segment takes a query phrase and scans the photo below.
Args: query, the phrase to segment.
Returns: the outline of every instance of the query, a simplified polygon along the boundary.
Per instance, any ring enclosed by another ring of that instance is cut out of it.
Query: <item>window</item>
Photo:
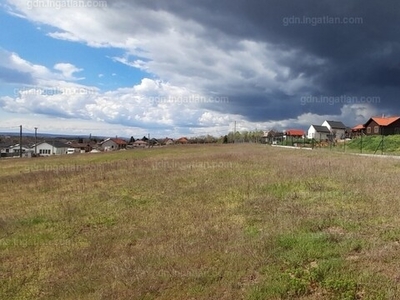
[[[367,127],[367,133],[370,134],[371,132],[371,127]]]
[[[51,152],[51,150],[49,149],[40,149],[39,152],[39,154],[50,154]]]
[[[374,126],[374,133],[377,134],[379,133],[379,126]]]

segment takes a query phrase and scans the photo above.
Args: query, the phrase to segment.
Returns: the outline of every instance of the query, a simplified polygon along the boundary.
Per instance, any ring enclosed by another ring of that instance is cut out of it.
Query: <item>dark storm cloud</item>
[[[346,94],[360,97],[380,96],[379,107],[383,110],[388,110],[395,114],[400,114],[397,103],[400,92],[400,36],[398,32],[400,25],[400,1],[394,0],[380,2],[369,0],[338,1],[314,0],[295,1],[289,0],[248,1],[242,0],[199,1],[195,0],[185,1],[176,0],[156,1],[138,0],[135,5],[141,5],[153,10],[165,10],[184,19],[194,20],[207,28],[203,38],[211,41],[227,51],[239,46],[235,42],[241,39],[247,39],[274,45],[276,52],[294,50],[293,56],[284,58],[278,63],[289,68],[290,72],[287,78],[275,78],[275,80],[284,82],[301,74],[310,79],[313,84],[307,87],[297,95],[288,95],[279,90],[275,90],[269,95],[243,83],[241,95],[236,94],[229,95],[231,100],[225,111],[231,113],[240,113],[252,121],[292,118],[300,113],[309,112],[320,114],[331,113],[340,113],[340,106],[316,105],[301,105],[299,98],[306,95],[325,96],[338,96]],[[315,57],[321,59],[321,63],[304,61],[306,57]],[[252,73],[243,73],[245,77],[251,77]],[[249,89],[257,94],[246,94]]]

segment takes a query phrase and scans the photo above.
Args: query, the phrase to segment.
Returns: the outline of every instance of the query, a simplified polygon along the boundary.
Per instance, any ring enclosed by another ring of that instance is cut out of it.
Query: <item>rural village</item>
[[[125,139],[117,137],[101,139],[91,138],[58,138],[46,139],[42,137],[23,137],[23,142],[19,144],[17,137],[5,136],[1,137],[0,144],[0,158],[15,157],[26,157],[60,155],[68,154],[87,153],[97,153],[101,152],[156,147],[176,145],[221,143],[248,142],[275,144],[281,143],[286,140],[290,141],[295,145],[300,144],[311,146],[327,146],[329,142],[335,143],[347,139],[351,139],[359,137],[363,135],[387,135],[400,134],[400,116],[388,117],[382,116],[380,117],[371,117],[366,123],[357,125],[353,127],[348,127],[340,121],[334,121],[326,120],[320,125],[313,124],[308,128],[307,132],[301,129],[289,129],[282,131],[273,130],[263,131],[236,133],[236,136],[232,133],[222,137],[217,138],[210,135],[192,138],[182,137],[177,139],[167,138],[160,139],[152,138],[150,139],[145,136],[140,139],[131,138]]]

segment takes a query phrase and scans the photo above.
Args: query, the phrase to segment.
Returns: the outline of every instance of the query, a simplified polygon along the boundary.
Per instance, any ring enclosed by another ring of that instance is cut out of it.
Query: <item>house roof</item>
[[[4,142],[5,143],[0,143],[0,149],[7,148],[13,145],[14,144],[10,143]]]
[[[177,138],[176,142],[188,142],[188,139],[186,137],[182,137],[178,139]]]
[[[271,129],[273,130],[265,131],[264,132],[263,137],[279,137],[284,135],[284,133],[280,131],[275,130]]]
[[[127,142],[125,140],[118,138],[108,138],[104,140],[99,143],[99,145],[101,145],[106,142],[111,140],[112,141],[118,145],[127,145]]]
[[[125,145],[128,143],[124,140],[119,138],[113,138],[109,139],[111,140],[117,144],[120,145]]]
[[[15,149],[13,148],[18,149],[20,148],[20,144],[16,144],[8,147],[11,149]],[[30,147],[31,146],[24,144],[26,145],[22,144],[22,148],[29,149]]]
[[[350,129],[354,131],[361,130],[365,128],[363,124],[359,124]]]
[[[142,140],[135,140],[137,141],[133,142],[133,144],[146,144],[148,143]]]
[[[286,135],[291,136],[301,136],[305,135],[305,132],[303,130],[299,129],[288,129],[290,130],[286,130]]]
[[[62,142],[56,141],[55,141],[51,143],[50,144],[57,148],[67,148],[71,147],[69,145]]]
[[[168,138],[167,136],[167,138],[159,140],[159,142],[164,144],[169,143],[173,143],[174,142],[172,138]]]
[[[346,129],[346,126],[340,121],[327,121],[329,120],[326,121],[332,129]]]
[[[75,142],[71,143],[68,145],[72,148],[83,148],[90,147],[92,146],[88,143],[73,143]]]
[[[396,121],[399,119],[400,119],[400,117],[396,116],[398,117],[394,116],[396,117],[373,117],[368,120],[364,125],[365,127],[369,122],[370,124],[371,120],[375,121],[379,126],[387,126]]]
[[[38,143],[37,146],[38,146],[45,143],[46,144],[50,145],[56,148],[70,148],[70,145],[63,143],[59,141],[52,141],[50,142],[46,142]]]
[[[316,131],[317,132],[326,133],[330,133],[329,129],[325,126],[317,125],[311,125]]]

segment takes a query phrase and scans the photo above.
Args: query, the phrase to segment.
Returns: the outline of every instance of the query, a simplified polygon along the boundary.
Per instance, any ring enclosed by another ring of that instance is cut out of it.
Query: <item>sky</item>
[[[167,0],[87,0],[0,0],[0,132],[18,132],[21,124],[24,131],[32,133],[37,126],[38,132],[49,133],[101,136],[141,137],[149,134],[154,137],[170,137],[210,135],[221,136],[234,130],[235,122],[237,130],[282,130],[296,128],[307,130],[311,124],[321,124],[325,120],[341,121],[349,127],[365,122],[371,117],[400,115],[398,100],[400,93],[400,2],[396,0],[375,1],[367,0],[264,0]]]

